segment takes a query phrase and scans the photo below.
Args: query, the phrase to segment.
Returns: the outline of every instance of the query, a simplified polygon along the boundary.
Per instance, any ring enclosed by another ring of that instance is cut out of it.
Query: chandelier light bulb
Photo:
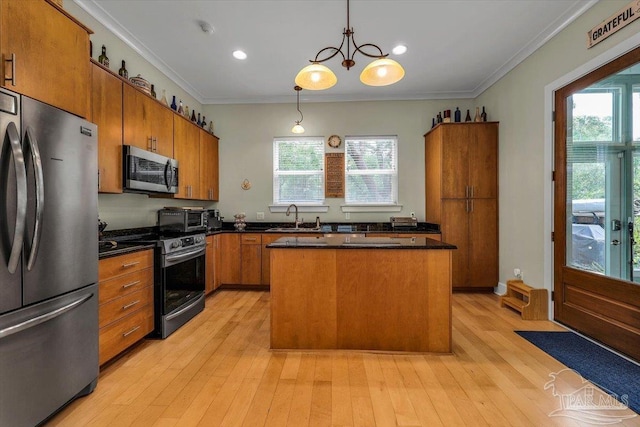
[[[389,58],[384,57],[375,60],[365,67],[360,76],[361,82],[367,85],[374,86],[386,86],[397,82],[403,78],[405,74],[405,71],[399,63]]]
[[[303,126],[298,123],[300,122],[296,122],[291,131],[293,132],[291,133],[299,134],[304,133],[305,130],[304,130]]]
[[[333,72],[326,66],[314,62],[302,69],[295,78],[295,83],[303,89],[312,90],[322,90],[327,89],[333,86],[337,83],[337,78]]]

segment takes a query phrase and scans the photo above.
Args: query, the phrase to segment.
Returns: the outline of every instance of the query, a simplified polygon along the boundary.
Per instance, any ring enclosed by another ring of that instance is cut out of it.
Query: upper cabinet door
[[[442,192],[441,197],[448,199],[459,199],[468,197],[469,187],[468,173],[469,167],[469,146],[472,139],[469,126],[451,125],[442,127]]]
[[[497,179],[498,163],[498,123],[473,124],[473,143],[469,145],[469,174],[470,198],[496,198],[498,185]]]
[[[84,118],[88,118],[90,113],[90,74],[89,51],[89,30],[72,19],[61,10],[46,1],[2,0],[0,4],[0,44],[4,77],[0,82],[2,86],[70,112]],[[7,62],[15,57],[15,63]]]
[[[200,198],[205,200],[218,201],[219,195],[218,148],[218,138],[203,130],[200,130]]]
[[[148,100],[151,120],[151,127],[154,140],[154,151],[164,156],[174,158],[173,119],[174,114],[173,111],[153,99],[142,94]]]
[[[177,115],[173,116],[174,124],[174,151],[175,159],[179,162],[178,166],[179,174],[178,178],[179,186],[179,192],[173,197],[183,199],[200,199],[200,163],[199,159],[200,151],[200,140],[199,129],[189,121]]]
[[[122,193],[122,143],[123,139],[122,126],[122,91],[123,85],[122,80],[96,64],[92,64],[92,90],[91,103],[92,109],[91,120],[99,127],[98,139],[99,154],[98,158],[99,174],[98,186],[99,192]]]
[[[146,97],[136,89],[127,84],[123,84],[123,126],[124,144],[133,146],[153,152],[151,123],[149,107],[146,104]]]
[[[173,114],[171,110],[165,107],[157,101],[128,84],[124,84],[123,96],[124,130],[124,144],[134,146],[169,157],[174,158],[173,135]]]

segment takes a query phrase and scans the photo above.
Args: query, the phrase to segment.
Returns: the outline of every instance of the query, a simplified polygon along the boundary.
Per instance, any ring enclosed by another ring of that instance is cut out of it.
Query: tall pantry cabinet
[[[452,269],[452,282],[454,290],[489,290],[496,286],[498,279],[498,122],[469,122],[465,123],[441,123],[425,134],[425,180],[426,222],[441,224],[442,241],[456,245],[458,249],[453,252]]]

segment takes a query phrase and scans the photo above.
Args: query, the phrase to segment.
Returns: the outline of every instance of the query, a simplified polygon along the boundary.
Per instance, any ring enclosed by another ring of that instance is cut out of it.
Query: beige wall
[[[551,102],[545,103],[545,87],[606,52],[629,37],[636,35],[640,28],[640,22],[633,23],[593,48],[586,49],[587,31],[629,3],[628,1],[607,0],[599,2],[569,26],[477,98],[478,103],[485,105],[500,122],[499,174],[500,178],[500,267],[499,276],[502,283],[513,276],[513,268],[522,269],[525,281],[534,286],[552,288],[551,268],[552,246],[550,241],[551,223],[551,159],[552,143],[545,131],[545,121],[550,122]]]
[[[328,137],[335,133],[344,139],[344,135],[398,135],[399,202],[404,206],[401,212],[351,213],[348,220],[340,208],[345,199],[325,199],[330,211],[326,213],[308,213],[304,215],[305,221],[312,221],[319,215],[322,221],[378,221],[388,222],[391,215],[405,216],[414,211],[420,220],[424,220],[424,133],[430,129],[432,117],[445,108],[455,110],[456,105],[463,109],[470,108],[471,100],[459,100],[447,101],[432,101],[356,102],[328,103],[313,103],[301,101],[301,109],[304,115],[305,135]],[[205,105],[206,115],[214,120],[216,135],[220,137],[220,197],[219,208],[226,218],[230,218],[234,213],[245,212],[249,221],[256,221],[256,212],[265,212],[265,221],[290,221],[283,213],[269,213],[269,206],[273,201],[272,171],[273,141],[274,136],[292,136],[291,127],[299,117],[295,103],[290,104],[218,105]],[[249,191],[242,190],[241,183],[246,178],[253,184]]]

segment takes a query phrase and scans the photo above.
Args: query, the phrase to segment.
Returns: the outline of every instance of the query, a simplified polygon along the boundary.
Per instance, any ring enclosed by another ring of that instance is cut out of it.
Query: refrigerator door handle
[[[93,297],[95,293],[91,293],[68,304],[52,311],[12,326],[0,330],[0,339],[6,338],[6,337],[23,331],[53,319],[75,308],[84,303]]]
[[[31,128],[27,127],[25,139],[28,142],[34,166],[35,178],[36,206],[34,234],[27,263],[27,270],[32,270],[36,260],[42,232],[42,219],[44,204],[44,180],[42,162],[36,138],[32,134]]]
[[[16,219],[14,233],[14,239],[8,263],[8,272],[14,274],[18,267],[24,239],[24,234],[26,223],[27,199],[27,185],[26,170],[23,153],[20,141],[20,135],[14,122],[10,122],[7,127],[6,137],[9,141],[11,147],[16,176]]]

